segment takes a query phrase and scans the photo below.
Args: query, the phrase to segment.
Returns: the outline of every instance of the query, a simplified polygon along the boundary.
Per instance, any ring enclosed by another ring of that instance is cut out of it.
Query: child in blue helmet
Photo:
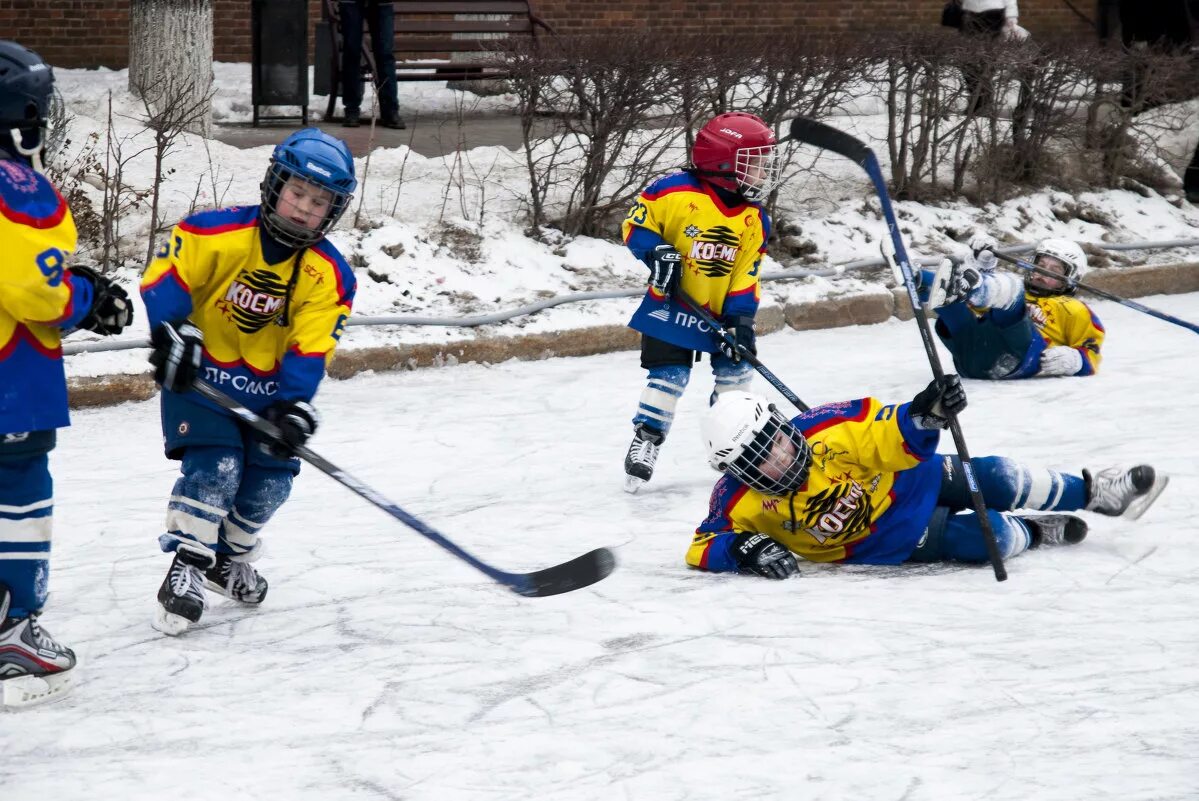
[[[69,425],[61,336],[81,328],[105,335],[118,333],[132,321],[132,305],[124,289],[96,271],[68,263],[78,238],[71,212],[61,195],[41,171],[54,78],[50,67],[35,53],[12,41],[0,41],[0,238],[5,252],[0,263],[0,706],[37,703],[66,693],[72,682],[76,658],[72,650],[59,644],[40,625],[38,619],[47,598],[53,500],[48,454],[55,446],[57,429]]]
[[[172,491],[160,547],[175,556],[159,592],[155,628],[175,636],[200,619],[207,603],[204,587],[246,605],[262,603],[268,583],[250,564],[261,555],[260,530],[287,498],[300,462],[292,455],[316,430],[318,418],[312,402],[350,313],[357,282],[347,262],[325,236],[345,211],[357,184],[351,152],[342,141],[313,127],[291,135],[276,147],[262,184],[261,204],[196,213],[176,225],[142,278],[141,291],[149,317],[155,378],[161,387],[161,412],[167,458],[181,460],[181,474]],[[198,395],[192,387],[197,377],[276,423],[288,445],[266,444],[236,418]]]

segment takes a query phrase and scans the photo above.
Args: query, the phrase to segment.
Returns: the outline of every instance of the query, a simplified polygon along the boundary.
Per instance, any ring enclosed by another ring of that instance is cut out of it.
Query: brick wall
[[[538,13],[558,31],[565,34],[634,26],[696,33],[717,31],[766,33],[783,30],[826,31],[914,30],[938,25],[941,0],[699,0],[534,0]],[[123,67],[127,65],[129,0],[0,0],[0,36],[31,46],[52,64],[68,67]],[[213,0],[215,60],[248,62],[250,55],[249,0]],[[1063,0],[1020,0],[1021,23],[1039,38],[1094,36],[1093,30],[1075,15]],[[320,18],[320,0],[308,0],[310,26]],[[1093,16],[1095,3],[1075,2],[1077,6]]]

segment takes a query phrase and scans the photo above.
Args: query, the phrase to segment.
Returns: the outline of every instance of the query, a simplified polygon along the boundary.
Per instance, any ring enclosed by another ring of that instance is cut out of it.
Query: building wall
[[[781,30],[874,32],[890,30],[914,30],[938,26],[941,0],[723,0],[534,0],[535,9],[555,30],[565,34],[632,27],[649,27],[693,33],[768,33]],[[65,67],[125,67],[128,60],[128,6],[133,0],[0,0],[0,37],[13,39],[38,51],[50,63]],[[212,0],[214,17],[214,58],[219,61],[247,62],[250,58],[250,0]],[[1096,33],[1061,0],[1020,0],[1020,23],[1040,38],[1093,37]],[[290,0],[308,5],[310,30],[320,16],[320,0]],[[1095,2],[1076,2],[1087,13],[1095,17]]]

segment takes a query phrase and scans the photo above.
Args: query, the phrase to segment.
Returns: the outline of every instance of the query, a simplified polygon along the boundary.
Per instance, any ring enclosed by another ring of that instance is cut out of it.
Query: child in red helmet
[[[746,389],[751,379],[751,366],[742,360],[737,348],[717,338],[674,297],[678,290],[716,316],[733,335],[737,344],[756,354],[753,322],[759,303],[758,273],[770,234],[770,220],[762,205],[779,182],[777,142],[773,129],[752,113],[732,112],[716,116],[697,133],[688,168],[655,181],[639,195],[622,225],[622,237],[633,254],[650,268],[648,292],[629,325],[642,333],[641,365],[649,374],[633,421],[635,433],[625,459],[626,491],[635,492],[651,477],[660,447],[669,432],[676,406],[687,385],[698,352],[710,352],[715,384],[711,402],[722,392]]]

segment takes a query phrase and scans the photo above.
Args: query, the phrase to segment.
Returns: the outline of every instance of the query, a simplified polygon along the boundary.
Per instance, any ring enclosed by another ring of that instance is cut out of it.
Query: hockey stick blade
[[[510,579],[506,584],[516,592],[527,597],[545,597],[573,591],[598,582],[610,574],[615,569],[616,561],[614,553],[609,548],[599,548],[561,564],[526,574],[506,574]]]
[[[611,549],[600,548],[569,561],[530,573],[510,573],[499,569],[476,557],[369,486],[305,446],[294,447],[295,455],[327,475],[356,494],[442,548],[514,592],[527,597],[545,597],[584,588],[601,580],[611,573],[617,563]],[[193,385],[195,391],[232,414],[252,429],[272,441],[281,441],[281,435],[278,427],[206,382],[196,380]]]
[[[797,117],[792,120],[789,139],[829,150],[852,160],[863,166],[872,153],[871,149],[854,137],[828,125],[805,117]]]

